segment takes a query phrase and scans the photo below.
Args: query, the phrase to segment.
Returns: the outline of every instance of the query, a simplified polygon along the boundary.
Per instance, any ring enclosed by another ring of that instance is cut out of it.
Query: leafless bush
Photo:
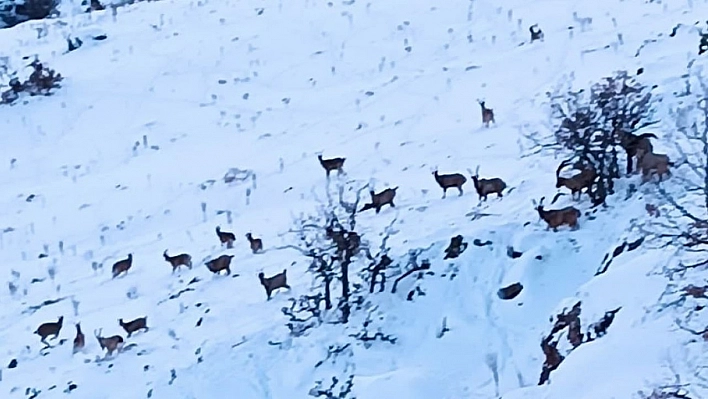
[[[12,104],[24,94],[29,94],[30,96],[43,95],[48,96],[52,94],[52,90],[61,87],[60,83],[64,78],[54,70],[43,65],[39,60],[36,60],[28,66],[33,68],[33,72],[30,75],[23,83],[16,76],[9,81],[9,89],[0,92],[0,104]]]
[[[586,90],[573,91],[568,85],[559,87],[555,93],[548,93],[555,130],[555,139],[559,145],[572,151],[578,170],[592,166],[597,173],[597,177],[589,192],[594,205],[604,204],[607,196],[614,193],[614,181],[620,177],[619,160],[619,152],[623,147],[623,137],[653,123],[651,119],[653,112],[651,90],[632,77],[625,71],[619,71],[612,76],[604,78]]]

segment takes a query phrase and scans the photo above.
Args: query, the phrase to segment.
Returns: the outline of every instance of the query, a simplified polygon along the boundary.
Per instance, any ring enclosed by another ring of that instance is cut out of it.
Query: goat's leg
[[[391,207],[395,207],[395,205],[393,201],[389,201],[391,202],[389,203]]]
[[[443,188],[443,194],[442,199],[445,199],[446,197],[446,192],[447,188]]]
[[[458,188],[459,192],[459,196],[462,196],[463,194],[463,190],[461,186],[459,187]]]

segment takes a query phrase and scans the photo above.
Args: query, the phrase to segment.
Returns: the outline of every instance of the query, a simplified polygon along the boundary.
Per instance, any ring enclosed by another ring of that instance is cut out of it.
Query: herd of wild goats
[[[263,272],[258,273],[258,277],[265,290],[268,300],[270,300],[272,292],[280,288],[291,289],[287,282],[286,269],[282,272],[270,277],[265,277]],[[60,316],[57,322],[49,322],[41,324],[34,333],[40,336],[41,342],[50,347],[46,339],[51,336],[53,340],[58,337],[63,325],[63,316]],[[108,337],[101,337],[101,329],[93,331],[102,350],[107,350],[107,356],[111,356],[115,350],[121,351],[125,340],[119,335]],[[230,264],[233,255],[222,255],[205,263],[208,269],[216,275],[225,270],[227,275],[231,275]],[[172,266],[172,273],[182,266],[192,269],[192,256],[185,253],[169,256],[166,249],[163,254],[164,259]],[[147,315],[125,323],[122,318],[118,320],[119,325],[127,332],[127,337],[140,330],[148,331]],[[127,272],[132,268],[133,258],[132,253],[125,258],[114,263],[112,267],[112,279]],[[236,238],[234,233],[223,231],[217,225],[216,233],[222,245],[226,244],[226,248],[233,248],[233,244]],[[73,354],[82,351],[85,345],[85,337],[81,329],[80,323],[76,323],[76,335],[73,342]],[[248,232],[246,237],[254,254],[261,252],[263,248],[263,244],[261,238],[255,238]]]
[[[655,172],[661,181],[664,175],[670,175],[669,167],[674,165],[665,154],[654,154],[650,138],[657,138],[652,132],[639,135],[628,133],[622,136],[621,145],[627,154],[627,173],[632,174],[633,159],[637,158],[637,170],[642,172],[642,183],[649,180]],[[565,187],[570,190],[572,199],[580,199],[583,189],[589,190],[597,176],[596,171],[590,166],[583,167],[578,173],[569,178],[561,177],[560,173],[563,168],[570,165],[570,161],[562,161],[556,172],[556,188]],[[577,228],[581,212],[573,206],[552,210],[545,210],[542,198],[536,206],[539,217],[547,223],[548,227],[556,231],[558,227],[566,225],[573,229]],[[502,197],[507,185],[501,178],[479,179],[479,166],[475,174],[471,176],[480,201],[485,200],[490,193]],[[378,214],[385,204],[395,208],[394,199],[398,187],[386,189],[379,193],[370,190],[371,202],[364,205],[360,212],[373,208]],[[437,170],[433,172],[434,179],[442,189],[444,199],[448,188],[456,188],[462,197],[466,177],[459,173],[440,175]],[[290,289],[286,275],[287,270],[270,277],[266,277],[262,271],[257,275],[269,301],[273,291],[281,288]],[[34,333],[41,337],[41,342],[50,347],[45,338],[57,339],[63,324],[63,316],[56,322],[50,322],[40,325]],[[107,350],[107,356],[122,348],[124,340],[120,335],[105,337],[100,336],[101,329],[93,331],[102,350]],[[205,263],[208,270],[215,274],[225,271],[228,276],[231,272],[230,263],[234,255],[222,255]],[[166,249],[162,256],[172,267],[172,273],[182,266],[192,269],[192,257],[185,253],[169,256]],[[333,170],[341,175],[346,158],[338,158],[324,159],[321,154],[317,156],[328,178]],[[141,317],[126,323],[120,318],[117,323],[127,332],[129,338],[132,333],[142,330],[148,331],[147,317]],[[132,265],[133,256],[129,254],[127,258],[117,261],[112,267],[112,278],[128,272]],[[236,238],[233,232],[223,231],[216,226],[216,233],[222,246],[232,248]],[[77,323],[73,349],[73,354],[83,350],[85,342],[80,323]],[[250,232],[245,235],[254,254],[262,252],[264,244],[260,238],[254,238]],[[483,123],[487,128],[490,122],[495,123],[493,110],[486,107],[484,102],[480,101]]]

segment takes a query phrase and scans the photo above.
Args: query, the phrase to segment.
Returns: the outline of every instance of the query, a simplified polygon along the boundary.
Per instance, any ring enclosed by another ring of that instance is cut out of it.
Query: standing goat
[[[627,161],[627,173],[629,176],[632,172],[633,166],[633,158],[637,156],[637,171],[640,167],[641,159],[638,154],[640,151],[646,154],[653,152],[653,147],[649,138],[658,138],[654,133],[646,133],[638,135],[628,132],[621,135],[620,145],[625,150]]]
[[[277,289],[282,288],[290,289],[290,287],[287,283],[286,268],[282,272],[271,277],[266,278],[263,272],[259,272],[258,276],[261,283],[264,287],[267,295],[268,300],[270,300],[272,292]]]
[[[486,109],[485,102],[485,101],[478,100],[478,104],[479,103],[481,107],[483,125],[484,124],[488,129],[490,122],[496,124],[494,117],[494,114],[493,109],[487,108]]]
[[[94,334],[97,339],[100,346],[102,350],[107,350],[107,356],[112,356],[113,352],[122,348],[124,343],[124,339],[120,335],[116,335],[109,337],[104,337],[100,336],[102,329],[94,330]]]
[[[250,232],[246,234],[246,238],[248,239],[252,253],[256,254],[257,253],[262,251],[263,249],[263,244],[262,239],[258,238],[254,238]]]
[[[81,330],[80,323],[76,323],[76,335],[73,341],[73,350],[72,354],[76,354],[78,352],[82,351],[85,346],[85,337],[82,331]]]
[[[641,148],[637,152],[637,156],[639,160],[638,166],[641,170],[642,174],[642,184],[649,180],[655,171],[659,177],[659,181],[662,181],[664,175],[670,176],[671,174],[669,167],[675,165],[666,154],[645,153]]]
[[[57,322],[49,322],[41,324],[34,333],[41,337],[41,342],[49,347],[50,345],[46,342],[46,338],[53,335],[52,339],[56,339],[60,332],[63,325],[63,316],[60,316]]]
[[[127,333],[129,338],[134,332],[141,330],[148,331],[149,329],[147,325],[147,316],[141,317],[131,321],[125,323],[122,318],[118,320],[119,324]]]
[[[371,203],[365,204],[363,208],[358,212],[361,212],[370,209],[375,209],[377,214],[378,214],[384,205],[389,205],[392,207],[396,207],[393,201],[396,195],[396,191],[399,187],[393,188],[388,188],[377,194],[372,190],[370,192],[371,199]]]
[[[536,207],[539,217],[545,221],[548,225],[548,228],[553,228],[553,231],[557,231],[557,228],[563,225],[567,225],[573,229],[578,229],[578,219],[581,215],[581,212],[577,209],[571,206],[555,210],[545,210],[543,204],[544,197],[540,201]]]
[[[226,274],[230,275],[231,271],[230,266],[231,259],[235,256],[231,255],[222,255],[215,259],[209,261],[205,263],[207,267],[211,272],[215,274],[219,274],[222,270],[226,270]]]
[[[131,252],[127,258],[116,262],[112,267],[112,278],[115,278],[122,273],[126,273],[131,267],[133,258]]]
[[[172,274],[181,266],[185,266],[191,269],[192,267],[192,259],[190,255],[185,253],[179,254],[174,256],[170,256],[167,254],[167,250],[164,250],[163,256],[166,261],[171,264],[172,268]]]
[[[503,191],[507,186],[503,180],[499,178],[483,179],[479,179],[479,166],[478,165],[475,173],[471,176],[476,190],[478,194],[480,200],[484,199],[486,201],[489,194],[495,193],[499,198],[503,197]]]
[[[229,232],[221,231],[220,226],[216,226],[216,233],[222,245],[227,243],[227,248],[233,248],[233,243],[235,240],[235,236],[233,233]]]
[[[443,190],[444,192],[442,198],[446,198],[446,192],[448,188],[457,188],[459,192],[459,196],[463,196],[463,191],[462,186],[466,183],[467,179],[461,174],[457,173],[453,174],[439,175],[437,170],[433,172],[433,174],[436,181]]]
[[[556,173],[556,188],[566,187],[571,190],[571,197],[575,198],[576,192],[578,200],[582,194],[582,190],[585,189],[589,191],[597,176],[595,169],[591,167],[587,167],[578,173],[569,178],[560,177],[561,170],[566,166],[570,164],[570,160],[565,160],[558,166]]]
[[[343,165],[345,162],[346,158],[340,158],[342,157],[327,159],[323,159],[322,154],[318,155],[318,159],[322,167],[325,169],[327,177],[329,177],[332,170],[337,170],[339,176],[343,171]]]

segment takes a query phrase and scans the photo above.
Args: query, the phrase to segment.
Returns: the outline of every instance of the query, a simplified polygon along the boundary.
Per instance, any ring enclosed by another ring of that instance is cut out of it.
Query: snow
[[[35,53],[66,78],[56,95],[1,106],[0,221],[0,276],[19,291],[0,290],[0,391],[7,398],[29,397],[27,389],[36,388],[41,398],[63,397],[69,382],[78,386],[70,395],[77,398],[306,398],[316,382],[353,377],[356,398],[626,398],[672,379],[666,359],[691,336],[675,330],[672,317],[656,311],[667,283],[660,270],[678,256],[674,251],[649,245],[616,258],[606,273],[594,276],[605,256],[623,241],[639,238],[637,226],[648,218],[643,204],[656,200],[656,186],[645,185],[628,201],[624,193],[641,178],[624,178],[606,210],[591,210],[587,198],[575,204],[566,194],[553,207],[573,204],[584,211],[579,230],[548,231],[531,202],[556,194],[554,172],[564,154],[538,150],[532,142],[551,134],[545,95],[570,75],[581,88],[618,69],[646,69],[641,78],[666,96],[683,87],[678,78],[699,47],[696,33],[684,28],[673,39],[667,36],[678,22],[690,26],[708,10],[706,2],[595,1],[582,3],[541,0],[378,2],[165,0],[118,7],[116,19],[107,11],[25,23],[0,31],[0,57],[8,57],[10,69],[21,69]],[[282,311],[288,299],[313,291],[308,259],[284,246],[295,245],[294,218],[315,213],[328,188],[335,197],[337,180],[358,188],[371,183],[376,191],[399,185],[395,207],[358,216],[358,231],[376,247],[393,220],[389,257],[405,266],[409,249],[433,247],[420,257],[431,261],[433,275],[402,280],[397,294],[386,292],[367,296],[367,309],[355,310],[349,325],[322,324],[301,337],[290,337]],[[581,300],[583,329],[617,306],[621,308],[606,336],[573,350],[545,386],[536,387],[544,358],[539,344],[551,329],[550,317]],[[430,173],[465,173],[479,165],[481,176],[502,177],[510,187],[502,198],[479,203],[470,179],[461,198],[453,188],[445,199]],[[104,336],[124,333],[117,322],[146,315],[151,330],[126,339],[134,347],[106,361],[91,333],[102,327]],[[35,328],[64,314],[63,344],[42,352]],[[256,274],[272,275],[286,269],[291,290],[281,290],[268,302]],[[396,343],[374,341],[368,349],[350,335],[360,331],[367,314],[373,317],[368,331],[396,336]],[[345,175],[327,180],[316,158],[321,152],[325,158],[346,156]],[[233,254],[231,277],[211,275],[203,263],[224,253]],[[191,253],[195,268],[174,274],[160,254]],[[459,233],[470,246],[458,259],[443,261],[443,248]],[[123,277],[110,279],[110,265],[132,253],[134,267]],[[83,353],[70,354],[75,322],[81,322],[88,343]],[[496,290],[519,280],[525,288],[517,298],[501,302]],[[223,175],[232,168],[254,171],[255,179],[224,184]],[[234,249],[221,248],[213,229],[217,226],[237,234]],[[498,124],[483,128],[477,98],[493,108]],[[244,237],[248,231],[264,240],[266,253],[253,256]],[[545,34],[545,42],[525,43],[532,23],[539,23]],[[350,344],[343,354],[316,367],[330,347]],[[66,35],[83,39],[82,48],[66,54]],[[57,297],[65,299],[31,313],[29,307]],[[573,11],[594,21],[582,32]],[[405,296],[416,286],[426,293],[409,302]],[[507,245],[525,254],[516,260],[506,256]],[[90,38],[103,32],[109,39],[97,43]],[[481,248],[472,244],[473,239],[494,243]],[[437,338],[444,319],[449,331]],[[177,299],[167,298],[188,287]],[[38,26],[47,34],[37,39]]]

